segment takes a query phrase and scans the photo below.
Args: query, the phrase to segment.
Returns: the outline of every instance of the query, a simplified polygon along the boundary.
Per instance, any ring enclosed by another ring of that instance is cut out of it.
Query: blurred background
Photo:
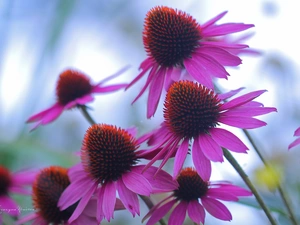
[[[143,24],[146,13],[154,6],[161,5],[161,1],[115,0],[51,0],[0,0],[0,163],[13,171],[31,168],[39,169],[51,165],[71,166],[79,160],[73,153],[80,150],[82,138],[89,125],[78,109],[66,111],[54,122],[30,132],[31,125],[24,122],[32,115],[51,106],[56,101],[55,92],[56,82],[60,72],[67,68],[79,69],[89,75],[95,84],[129,64],[131,68],[110,83],[130,82],[138,73],[139,65],[146,57],[142,41]],[[163,5],[183,10],[191,15],[201,24],[225,10],[230,12],[218,23],[233,22],[241,22],[255,24],[254,28],[242,34],[254,33],[252,37],[245,42],[252,48],[261,51],[261,56],[242,56],[243,64],[236,68],[227,68],[231,75],[228,81],[217,81],[224,90],[246,87],[243,93],[260,89],[268,89],[267,93],[257,99],[266,106],[276,107],[279,112],[261,117],[269,125],[249,132],[265,157],[270,163],[280,170],[282,185],[289,195],[296,210],[300,204],[299,147],[287,152],[287,146],[294,140],[293,135],[296,128],[300,126],[300,109],[299,66],[300,52],[299,45],[300,35],[295,25],[300,19],[299,8],[296,0],[254,0],[250,1],[230,0],[188,0],[184,1],[166,0]],[[146,119],[146,94],[131,106],[131,102],[138,93],[145,78],[127,91],[119,91],[111,94],[99,95],[88,106],[92,108],[91,114],[97,122],[112,124],[125,128],[137,125],[140,135],[157,127],[162,120],[162,100],[156,116],[150,120]],[[270,191],[260,178],[264,172],[263,165],[243,133],[237,129],[231,130],[250,147],[249,154],[235,155],[249,176],[255,183],[280,224],[290,224],[284,215],[285,211],[276,191]],[[227,204],[233,216],[232,225],[268,224],[266,217],[258,207],[254,198],[248,198],[236,203]],[[245,187],[241,179],[226,160],[223,164],[214,164],[212,180],[228,180]],[[131,213],[124,211],[115,213],[115,219],[109,224],[141,224],[141,219],[148,212],[146,207],[141,201],[141,217],[131,218]],[[21,207],[26,208],[31,206],[31,197],[13,196],[21,202]],[[206,224],[230,224],[218,220],[207,214]],[[172,162],[164,167],[171,172]],[[192,165],[188,157],[185,165]],[[156,203],[160,198],[153,196]],[[193,224],[187,219],[185,224]]]

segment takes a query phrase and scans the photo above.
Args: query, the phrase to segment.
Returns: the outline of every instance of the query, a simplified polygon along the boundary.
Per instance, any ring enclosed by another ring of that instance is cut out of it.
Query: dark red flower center
[[[92,89],[89,78],[87,76],[80,72],[75,70],[69,70],[66,70],[60,74],[57,84],[56,93],[58,100],[58,102],[64,105],[72,101],[89,93]]]
[[[210,128],[215,127],[218,123],[220,101],[217,97],[213,91],[200,84],[190,81],[180,81],[172,84],[168,91],[164,104],[164,115],[165,121],[170,130],[176,134],[180,137],[186,137],[188,138],[197,137],[199,134],[208,132]]]
[[[34,181],[33,188],[33,205],[38,211],[41,217],[49,223],[58,224],[66,222],[70,217],[73,213],[78,203],[76,203],[61,212],[57,205],[60,197],[63,191],[69,186],[70,182],[69,178],[67,174],[67,169],[57,166],[52,166],[42,170],[37,176],[36,180]]]
[[[11,175],[9,171],[9,170],[2,166],[0,166],[0,196],[3,195],[7,195],[8,193],[9,186],[10,186],[12,181],[11,180]]]
[[[208,183],[202,180],[201,178],[196,171],[192,168],[186,168],[181,171],[181,172],[177,178],[177,181],[179,185],[178,189],[174,191],[174,195],[178,200],[182,200],[187,201],[196,200],[206,195],[206,194],[208,190]]]
[[[124,173],[129,171],[132,166],[137,163],[137,159],[135,151],[138,147],[135,139],[125,130],[111,125],[101,124],[94,124],[87,130],[84,138],[82,147],[81,152],[82,163],[86,172],[87,172],[95,179],[99,182],[102,183],[106,181],[114,181],[120,178]]]
[[[183,66],[183,60],[190,57],[193,52],[199,45],[199,40],[201,39],[200,32],[200,26],[191,16],[182,11],[163,6],[153,7],[147,14],[144,23],[143,40],[145,48],[149,55],[153,57],[159,65],[167,67],[176,66]]]

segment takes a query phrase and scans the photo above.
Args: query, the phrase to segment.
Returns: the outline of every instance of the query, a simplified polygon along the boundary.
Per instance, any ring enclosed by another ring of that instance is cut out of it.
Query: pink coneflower
[[[41,125],[45,125],[53,121],[58,118],[61,113],[65,110],[70,109],[79,105],[83,105],[94,100],[93,94],[98,93],[105,93],[112,92],[118,90],[127,86],[127,84],[120,84],[104,86],[104,83],[120,75],[124,70],[124,69],[113,75],[105,79],[97,84],[92,84],[89,77],[83,73],[77,70],[73,69],[68,69],[60,73],[56,88],[56,95],[57,99],[56,103],[49,108],[41,112],[30,117],[26,122],[29,123],[36,122],[32,129],[34,129]]]
[[[87,206],[81,215],[73,222],[69,224],[68,220],[74,211],[78,203],[76,203],[64,210],[60,210],[57,205],[59,199],[63,191],[70,185],[70,181],[67,173],[68,169],[57,166],[50,166],[40,171],[35,180],[33,186],[33,192],[32,197],[33,201],[33,205],[36,211],[35,213],[28,215],[21,219],[16,223],[22,224],[31,220],[33,225],[45,225],[52,224],[56,225],[61,224],[68,225],[68,224],[72,225],[91,224],[97,225],[99,224],[96,219],[95,209],[93,208],[96,204],[96,200],[92,200],[87,203]]]
[[[148,171],[142,174],[144,166],[140,165],[136,165],[139,159],[136,154],[136,150],[138,147],[138,141],[128,131],[111,125],[101,124],[93,124],[87,131],[84,138],[81,150],[81,163],[70,169],[71,184],[62,195],[59,201],[59,207],[63,210],[78,201],[80,201],[73,215],[71,216],[70,221],[75,220],[81,213],[87,202],[95,192],[97,199],[97,218],[105,218],[109,221],[113,216],[116,199],[116,193],[118,192],[119,197],[126,209],[130,211],[133,216],[140,213],[139,207],[138,194],[147,196],[157,191],[168,191],[173,189],[176,185],[169,174],[161,170],[155,178],[154,175],[158,169],[154,167],[150,167]]]
[[[184,168],[181,172],[177,179],[179,186],[178,188],[174,189],[172,195],[164,199],[152,208],[143,220],[145,220],[150,217],[146,225],[151,225],[155,224],[170,211],[173,206],[175,207],[168,220],[168,224],[177,225],[182,225],[185,219],[187,213],[190,219],[197,224],[204,224],[205,220],[205,210],[210,214],[218,219],[228,221],[232,220],[232,215],[226,206],[218,200],[229,201],[238,201],[238,197],[245,196],[251,196],[252,193],[244,189],[229,183],[204,181],[193,168]]]
[[[240,43],[223,41],[222,37],[229,34],[239,32],[255,26],[251,24],[235,23],[229,23],[216,25],[216,22],[222,18],[227,12],[224,12],[200,26],[193,17],[182,11],[163,6],[159,6],[151,9],[147,14],[145,19],[143,35],[143,40],[146,51],[149,57],[141,63],[140,67],[143,71],[129,84],[127,88],[131,86],[144,76],[146,72],[150,71],[149,75],[145,84],[140,92],[133,102],[139,98],[149,86],[149,93],[147,107],[147,117],[149,118],[154,115],[164,86],[166,90],[172,82],[181,79],[182,74],[184,79],[191,76],[195,80],[208,87],[213,88],[212,78],[215,77],[227,79],[228,73],[223,66],[237,66],[241,63],[241,59],[234,54],[234,50],[247,48],[248,46]]]
[[[31,172],[22,171],[14,173],[12,173],[5,167],[0,165],[0,224],[2,224],[2,214],[5,213],[10,215],[11,216],[18,216],[20,213],[20,209],[18,205],[10,196],[11,193],[24,194],[30,195],[30,191],[25,188],[26,185],[30,185],[33,181],[35,176],[35,172],[31,171]]]
[[[211,172],[211,165],[210,161],[219,162],[223,162],[223,154],[222,147],[227,148],[232,151],[246,153],[247,148],[239,138],[229,131],[216,127],[221,123],[231,126],[246,129],[252,129],[267,125],[266,123],[252,117],[276,111],[276,108],[270,107],[265,107],[260,103],[252,101],[266,91],[265,90],[255,91],[241,96],[226,102],[222,101],[238,93],[241,89],[218,95],[212,90],[207,88],[200,84],[190,81],[179,81],[173,83],[167,93],[164,105],[164,121],[159,129],[153,132],[149,140],[149,144],[155,146],[150,150],[138,153],[140,157],[146,157],[150,154],[153,158],[146,167],[151,165],[157,160],[163,158],[160,168],[164,165],[171,156],[175,154],[174,171],[173,177],[176,177],[181,169],[188,152],[190,140],[194,141],[191,147],[192,151],[192,157],[195,167],[199,174],[205,181],[209,180]],[[154,157],[152,153],[157,153]]]
[[[288,147],[288,149],[290,149],[300,144],[300,136],[299,138],[300,134],[300,127],[294,132],[294,136],[298,137],[297,138],[296,140],[291,143]]]

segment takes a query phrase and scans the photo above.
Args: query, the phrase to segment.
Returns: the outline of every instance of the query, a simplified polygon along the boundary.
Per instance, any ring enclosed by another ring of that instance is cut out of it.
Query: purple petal
[[[232,220],[232,216],[230,212],[224,204],[214,199],[206,197],[202,197],[201,200],[204,207],[211,215],[221,220],[230,221]]]
[[[128,65],[124,67],[118,71],[114,74],[113,74],[110,76],[104,79],[99,83],[95,86],[97,86],[101,85],[119,76],[129,69],[131,67]]]
[[[203,225],[205,221],[205,211],[202,205],[196,200],[193,200],[189,202],[187,210],[188,211],[188,215],[191,219],[194,222],[198,224],[202,223]]]
[[[30,214],[29,214],[16,221],[16,225],[21,225],[26,223],[27,222],[32,221],[30,220],[34,220],[39,217],[40,217],[38,213],[32,213]],[[0,219],[0,224],[2,224],[1,221],[1,216]]]
[[[240,91],[244,89],[244,87],[234,90],[232,90],[228,92],[222,94],[218,94],[218,98],[222,100],[228,99],[229,98],[235,95],[240,92]]]
[[[215,47],[219,47],[223,49],[225,49],[232,54],[236,55],[237,54],[241,52],[242,50],[247,51],[243,49],[250,47],[249,46],[244,44],[240,44],[229,42],[222,41],[218,40],[216,41],[208,40],[210,41],[201,41],[201,44],[208,47],[208,46]]]
[[[218,121],[224,124],[239,128],[246,129],[251,129],[260,127],[265,126],[268,124],[260,120],[253,118],[243,117],[231,116],[221,117],[223,116],[219,117]]]
[[[235,185],[229,184],[219,184],[220,187],[214,188],[210,188],[209,191],[210,193],[210,190],[216,192],[230,193],[232,195],[237,196],[235,197],[246,196],[251,196],[252,194],[251,192],[245,189]]]
[[[206,196],[209,197],[216,199],[227,201],[238,201],[238,197],[237,197],[229,192],[224,191],[220,191],[218,190],[222,188],[211,188],[207,191]]]
[[[140,208],[138,199],[137,194],[134,193],[126,187],[121,178],[117,182],[117,188],[119,196],[125,207],[127,209],[131,212],[134,217],[136,213],[139,215],[140,215]]]
[[[222,149],[218,143],[211,138],[212,137],[206,134],[204,134],[199,136],[198,142],[201,149],[206,158],[207,158],[212,161],[217,162],[223,162],[223,153]]]
[[[123,83],[121,84],[111,85],[103,87],[99,86],[94,86],[92,90],[92,93],[102,93],[113,92],[119,90],[128,86],[128,84]]]
[[[241,60],[238,56],[234,55],[227,51],[219,47],[209,45],[207,46],[203,45],[203,42],[202,45],[196,52],[199,53],[207,55],[205,56],[210,56],[213,58],[222,65],[225,66],[237,66],[241,64]]]
[[[288,147],[288,149],[290,149],[300,144],[300,138],[297,139],[291,143]]]
[[[189,74],[200,83],[207,87],[212,89],[213,87],[212,79],[209,73],[204,73],[206,72],[201,70],[204,69],[197,63],[196,62],[196,61],[191,58],[184,60],[184,65]]]
[[[8,214],[12,216],[17,216],[21,213],[20,212],[19,208],[17,204],[14,200],[9,197],[5,195],[1,195],[3,196],[0,196],[0,205],[1,209],[5,209],[3,211]],[[0,210],[0,213],[2,213],[2,210]]]
[[[224,24],[212,26],[204,30],[202,30],[201,34],[206,37],[220,36],[223,35],[234,33],[238,32],[243,31],[252,27],[254,27],[254,25],[252,24],[234,23],[226,23]]]
[[[86,95],[82,97],[78,98],[75,100],[73,101],[77,104],[76,105],[84,105],[89,102],[92,102],[94,99],[94,97],[89,94],[90,95]],[[64,107],[67,109],[69,109],[73,107],[74,105],[72,102],[70,103],[69,103]]]
[[[170,216],[169,221],[168,219],[168,224],[177,225],[182,225],[184,221],[185,218],[188,205],[188,202],[184,201],[181,201],[174,209]]]
[[[211,165],[210,160],[205,157],[198,143],[199,139],[195,139],[193,144],[192,155],[193,162],[196,169],[201,178],[205,181],[209,181],[211,174]]]
[[[174,166],[173,173],[173,178],[176,178],[182,168],[184,162],[188,151],[189,144],[189,140],[187,137],[181,144],[177,151],[176,155],[175,156]]]
[[[152,59],[153,58],[148,57],[147,59],[143,61],[140,67],[142,70],[140,74],[132,81],[128,85],[125,90],[127,90],[129,88],[144,76],[145,73],[156,64]]]
[[[110,222],[110,219],[113,218],[114,209],[116,201],[116,187],[114,182],[107,182],[100,188],[103,188],[104,189],[103,194],[103,198],[102,207],[103,213],[106,219]]]
[[[256,98],[265,92],[267,91],[265,90],[261,90],[257,91],[251,92],[247,94],[246,94],[229,101],[229,102],[224,103],[220,108],[220,110],[224,110],[239,106],[244,104]]]
[[[246,107],[242,106],[240,107],[234,108],[227,111],[223,113],[222,114],[222,115],[231,116],[236,116],[249,117],[258,116],[270,113],[271,112],[276,112],[277,110],[276,108],[272,107]]]
[[[207,51],[202,51],[193,55],[193,57],[198,64],[198,66],[202,67],[202,72],[206,71],[204,72],[214,77],[223,78],[227,79],[228,73],[225,69],[224,66],[220,64],[220,62],[215,59],[211,56],[208,54],[211,52]]]
[[[219,20],[226,15],[228,11],[225,11],[219,14],[215,17],[211,19],[202,25],[201,24],[201,28],[202,30],[207,28],[214,24]]]
[[[38,172],[39,171],[21,171],[13,174],[12,179],[13,185],[31,185],[34,180]]]
[[[300,136],[300,127],[294,132],[294,136]]]
[[[240,139],[230,132],[224,129],[218,128],[212,128],[210,131],[210,133],[212,137],[219,145],[228,149],[235,152],[241,152],[246,153],[248,149],[247,147]]]
[[[145,91],[149,85],[153,80],[153,79],[156,74],[157,70],[159,66],[158,64],[155,64],[151,69],[146,81],[146,82],[137,96],[133,101],[132,104],[138,100],[142,95]]]
[[[70,223],[78,218],[84,210],[97,188],[97,185],[93,185],[91,189],[90,187],[88,190],[79,202],[79,203],[76,208],[72,215],[69,219],[68,222]]]
[[[161,95],[163,88],[165,76],[166,69],[163,67],[161,67],[157,72],[157,73],[152,82],[150,85],[148,98],[147,113],[147,118],[149,118],[155,114],[157,108]]]
[[[143,173],[143,175],[149,182],[152,186],[153,189],[152,192],[153,193],[169,192],[177,189],[178,185],[177,181],[172,179],[172,176],[163,170],[158,170],[158,168],[153,166],[149,167],[146,171],[142,172],[145,166],[141,165],[142,166],[136,166],[132,168],[132,172],[133,171],[137,173]]]
[[[75,203],[97,185],[95,182],[91,182],[90,178],[88,177],[85,178],[81,179],[73,182],[67,187],[61,195],[59,201],[58,200],[58,205],[62,211]]]
[[[150,195],[152,191],[152,187],[148,180],[142,175],[142,174],[131,171],[124,174],[123,173],[122,179],[124,183],[127,188],[135,193],[142,195],[148,196]]]
[[[153,212],[151,216],[146,225],[153,225],[155,224],[162,218],[166,215],[177,201],[176,199],[173,200],[165,204],[159,208],[154,211]],[[146,214],[145,219],[147,216]]]

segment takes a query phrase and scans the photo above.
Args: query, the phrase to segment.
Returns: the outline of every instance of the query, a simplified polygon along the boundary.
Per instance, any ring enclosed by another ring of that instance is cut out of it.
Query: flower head
[[[241,62],[240,58],[236,55],[242,51],[240,50],[249,46],[235,42],[231,42],[224,38],[225,35],[242,31],[252,27],[254,25],[239,23],[231,23],[216,25],[216,22],[222,18],[227,12],[224,12],[205,23],[201,25],[191,16],[184,12],[164,6],[153,7],[147,14],[144,25],[143,40],[146,51],[148,54],[148,58],[142,62],[140,67],[143,71],[129,84],[127,88],[131,86],[144,76],[150,70],[146,83],[138,95],[133,102],[139,98],[149,86],[149,94],[147,106],[147,117],[149,118],[154,115],[164,86],[167,91],[171,83],[175,81],[180,80],[182,76],[186,79],[190,78],[194,79],[209,88],[213,88],[212,77],[225,78],[229,75],[223,66],[238,66]]]
[[[29,195],[30,191],[25,188],[26,185],[31,185],[34,179],[35,173],[36,172],[30,171],[32,172],[26,171],[22,171],[14,173],[10,172],[6,167],[0,165],[0,224],[2,224],[2,212],[9,214],[11,216],[15,216],[19,215],[20,212],[19,207],[17,204],[10,196],[11,193],[24,194]]]
[[[105,79],[97,84],[92,84],[89,77],[80,71],[73,69],[67,69],[60,74],[57,82],[56,91],[56,95],[57,99],[56,103],[49,108],[45,110],[30,117],[26,122],[29,123],[36,122],[32,129],[34,129],[41,125],[45,125],[53,121],[58,118],[60,114],[64,111],[80,105],[84,105],[94,100],[93,94],[100,93],[105,93],[112,92],[118,90],[127,86],[127,84],[119,84],[104,86],[104,83],[120,75],[126,69],[123,69],[117,73]]]
[[[162,171],[153,179],[157,168],[150,167],[148,171],[142,174],[144,166],[137,164],[139,159],[137,156],[136,151],[139,146],[139,141],[134,138],[133,132],[111,125],[103,124],[94,124],[86,131],[81,150],[81,163],[71,168],[69,173],[71,180],[71,184],[65,191],[59,201],[59,205],[62,211],[79,200],[79,204],[69,221],[75,220],[82,212],[82,208],[94,193],[97,198],[97,217],[99,221],[104,217],[109,221],[113,217],[114,209],[116,202],[116,193],[118,192],[119,197],[125,208],[131,212],[133,216],[140,213],[138,198],[137,194],[149,196],[152,193],[158,191],[167,191],[177,186],[170,175]]]
[[[96,215],[93,211],[91,206],[95,204],[95,200],[89,201],[90,208],[87,207],[83,214],[76,221],[72,223],[68,223],[68,220],[74,211],[78,203],[76,203],[64,210],[60,210],[57,204],[60,197],[63,191],[70,185],[70,181],[67,173],[68,169],[57,166],[52,166],[44,169],[40,171],[35,180],[33,186],[33,195],[32,193],[33,204],[37,212],[26,216],[18,221],[18,224],[33,220],[33,224],[42,224],[46,225],[51,223],[52,224],[79,224],[81,221],[81,224],[98,224],[96,220]]]
[[[241,89],[218,95],[214,91],[195,82],[189,81],[179,81],[173,83],[167,93],[164,104],[164,121],[159,129],[148,134],[149,140],[149,145],[154,146],[149,150],[140,151],[139,156],[149,158],[147,155],[151,155],[152,159],[146,167],[150,166],[157,160],[163,158],[163,161],[159,168],[163,166],[171,156],[175,154],[174,171],[173,177],[176,177],[181,169],[189,148],[189,141],[194,140],[193,144],[191,148],[193,161],[196,168],[200,176],[205,180],[209,180],[211,172],[211,166],[210,161],[223,162],[223,154],[222,147],[227,148],[232,151],[246,153],[247,148],[240,139],[230,132],[224,129],[218,127],[220,123],[240,128],[247,129],[257,128],[266,125],[266,123],[252,117],[276,111],[276,109],[271,107],[263,107],[261,103],[251,101],[266,91],[255,91],[241,96],[226,102],[224,100],[238,93]]]
[[[197,224],[204,224],[205,220],[205,210],[213,216],[221,220],[229,221],[232,220],[232,215],[225,205],[218,200],[229,201],[238,201],[238,197],[253,195],[249,191],[229,183],[204,181],[193,168],[184,168],[177,178],[178,188],[174,189],[171,195],[164,199],[152,208],[143,220],[145,220],[150,217],[146,225],[156,224],[174,205],[175,207],[169,218],[168,224],[174,224],[179,225],[183,224],[187,212],[190,219]]]
[[[291,143],[288,147],[288,149],[290,149],[300,144],[300,136],[299,138],[300,134],[300,127],[297,129],[296,130],[294,133],[294,137],[295,136],[298,138],[296,140]]]

